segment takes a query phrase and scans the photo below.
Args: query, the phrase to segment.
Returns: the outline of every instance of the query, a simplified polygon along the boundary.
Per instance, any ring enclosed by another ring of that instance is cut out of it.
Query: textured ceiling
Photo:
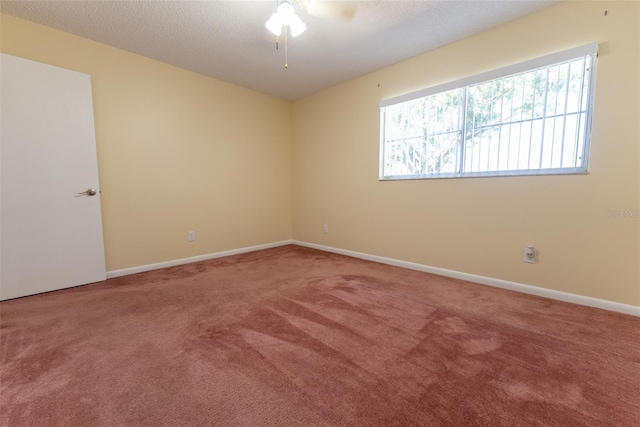
[[[295,39],[289,38],[289,69],[284,69],[284,48],[275,49],[275,38],[263,26],[277,5],[276,0],[252,1],[160,1],[92,0],[4,1],[0,2],[2,12],[55,28],[286,100],[294,100],[512,20],[555,3],[560,0],[539,1],[517,0],[489,1],[455,0],[391,1],[358,1],[322,2],[356,7],[356,14],[350,21],[310,15],[296,6],[296,10],[308,27],[306,31]]]

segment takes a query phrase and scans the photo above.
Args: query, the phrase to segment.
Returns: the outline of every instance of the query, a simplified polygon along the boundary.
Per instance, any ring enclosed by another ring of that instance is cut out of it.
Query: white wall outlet
[[[196,240],[195,231],[189,231],[188,234],[188,242],[194,242]]]
[[[323,232],[324,234],[328,234],[329,232],[329,228],[328,224],[324,224],[323,227]]]
[[[532,246],[528,246],[525,248],[523,261],[526,263],[530,263],[535,264],[537,261],[536,251],[534,247]]]

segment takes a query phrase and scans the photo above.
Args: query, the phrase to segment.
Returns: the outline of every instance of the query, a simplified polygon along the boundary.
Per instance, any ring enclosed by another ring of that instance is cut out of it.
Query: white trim
[[[509,290],[591,307],[627,314],[640,317],[640,307],[559,291],[488,277],[451,270],[389,258],[316,244],[293,240],[293,244],[301,246],[344,255],[385,264],[434,274],[458,279]]]
[[[413,92],[386,99],[380,102],[380,108],[382,108],[439,93],[460,88],[467,86],[533,70],[543,67],[569,60],[589,55],[597,55],[598,51],[598,44],[595,42],[544,56],[471,76]]]
[[[510,177],[525,176],[552,175],[569,175],[588,174],[587,167],[572,167],[558,168],[536,169],[502,170],[496,171],[470,172],[464,172],[442,173],[427,175],[400,175],[380,176],[378,181],[420,180],[427,179],[441,179],[460,178],[501,177],[512,176]]]
[[[134,274],[144,272],[170,267],[228,256],[245,253],[282,246],[295,243],[291,240],[282,241],[265,244],[242,248],[185,258],[157,263],[117,270],[109,271],[106,274],[107,279]]]

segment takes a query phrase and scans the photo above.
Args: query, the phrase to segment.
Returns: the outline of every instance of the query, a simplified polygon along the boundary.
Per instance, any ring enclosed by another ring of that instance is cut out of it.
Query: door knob
[[[77,193],[79,195],[93,196],[97,194],[97,191],[94,189],[90,188],[83,192]]]

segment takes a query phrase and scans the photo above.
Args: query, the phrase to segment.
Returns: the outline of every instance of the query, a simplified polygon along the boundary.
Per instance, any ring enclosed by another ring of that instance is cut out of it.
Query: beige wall
[[[106,257],[108,271],[283,240],[291,238],[291,142],[290,103],[101,44],[2,14],[1,51],[5,53],[90,74],[92,82]],[[188,230],[196,230],[197,242],[187,243]]]
[[[297,101],[293,106],[293,238],[298,240],[377,255],[634,305],[640,305],[640,218],[606,218],[606,210],[639,210],[640,178],[639,174],[640,24],[639,2],[603,2],[565,2],[502,26]],[[378,182],[379,136],[379,104],[380,100],[594,41],[601,43],[598,62],[590,169],[589,175],[450,179]],[[525,245],[534,244],[539,251],[539,264],[532,265],[521,262]],[[322,224],[330,224],[330,234],[322,234]]]

